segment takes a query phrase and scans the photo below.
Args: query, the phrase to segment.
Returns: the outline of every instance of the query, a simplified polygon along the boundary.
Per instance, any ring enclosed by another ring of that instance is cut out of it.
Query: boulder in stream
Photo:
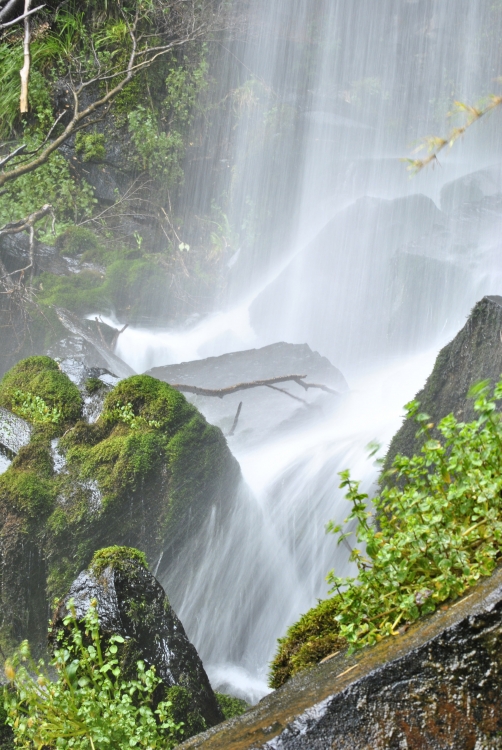
[[[173,714],[176,722],[182,721],[184,737],[189,737],[222,721],[223,716],[202,663],[195,648],[190,642],[162,587],[148,570],[145,556],[136,550],[123,547],[113,547],[97,551],[88,568],[80,573],[59,605],[53,617],[49,638],[56,645],[65,629],[63,621],[69,611],[69,602],[73,603],[77,620],[81,620],[90,608],[92,600],[96,600],[102,638],[115,634],[121,635],[126,643],[118,655],[123,672],[133,674],[136,662],[141,659],[148,667],[153,666],[163,685],[154,696],[157,701],[166,699],[172,702]]]
[[[0,382],[0,406],[29,423],[32,435],[0,477],[0,645],[5,650],[28,637],[35,653],[44,651],[49,602],[65,593],[79,571],[87,566],[96,550],[113,544],[140,548],[159,575],[166,571],[187,542],[203,526],[209,515],[228,514],[241,481],[240,469],[219,429],[208,424],[202,415],[177,391],[150,376],[134,376],[118,382],[102,371],[77,386],[49,357],[32,357],[18,363]],[[90,406],[103,406],[98,418]]]

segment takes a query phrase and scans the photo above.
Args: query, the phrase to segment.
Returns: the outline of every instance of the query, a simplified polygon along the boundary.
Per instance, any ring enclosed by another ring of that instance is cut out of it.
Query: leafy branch
[[[451,148],[459,138],[463,136],[468,129],[478,121],[497,108],[502,104],[502,95],[490,95],[488,99],[476,106],[472,106],[458,101],[454,101],[454,110],[449,113],[449,117],[460,115],[465,115],[465,121],[462,126],[454,127],[450,132],[446,138],[434,136],[428,136],[423,139],[421,145],[416,149],[414,153],[418,153],[426,148],[429,154],[423,158],[411,158],[403,159],[408,165],[408,169],[416,174],[429,164],[434,163],[438,161],[438,155],[447,147]]]

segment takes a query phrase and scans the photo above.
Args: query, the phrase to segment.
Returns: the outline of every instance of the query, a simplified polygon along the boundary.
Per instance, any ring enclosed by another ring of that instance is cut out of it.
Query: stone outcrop
[[[189,736],[220,723],[223,719],[217,700],[196,649],[187,638],[182,624],[173,610],[163,589],[154,576],[149,572],[137,551],[126,548],[114,547],[98,551],[87,570],[81,572],[58,607],[52,621],[50,636],[52,643],[56,642],[64,629],[63,620],[69,612],[69,601],[73,604],[77,619],[81,620],[90,608],[92,599],[96,600],[101,633],[104,638],[112,634],[119,634],[127,641],[120,655],[121,665],[126,675],[140,659],[148,666],[154,666],[157,676],[162,680],[163,690],[156,696],[158,701],[166,699],[172,701],[177,721],[184,721],[184,736]]]
[[[486,296],[475,305],[464,327],[448,345],[442,349],[438,356],[433,370],[424,387],[416,396],[422,411],[430,415],[434,423],[452,412],[459,421],[469,421],[475,418],[474,401],[467,396],[469,389],[478,382],[488,380],[494,385],[502,375],[502,296]],[[391,441],[385,465],[389,466],[397,453],[411,455],[420,447],[415,437],[418,428],[415,421],[407,419]]]
[[[0,382],[0,405],[9,412],[22,413],[32,431],[31,438],[0,477],[0,645],[5,649],[28,637],[36,653],[44,650],[49,602],[65,593],[77,574],[86,567],[97,549],[114,545],[125,545],[141,549],[161,577],[192,536],[197,533],[210,513],[227,515],[241,480],[240,470],[219,429],[208,424],[202,415],[179,392],[149,376],[134,376],[119,382],[103,370],[69,369],[73,381],[48,357],[32,357],[17,364]]]
[[[238,384],[288,375],[307,375],[306,382],[322,384],[341,394],[348,392],[348,385],[343,375],[328,359],[304,344],[278,342],[261,348],[234,352],[218,356],[179,364],[153,368],[147,373],[168,383],[190,385],[211,389],[219,389]],[[199,408],[210,423],[218,425],[227,435],[231,430],[238,407],[243,402],[235,432],[237,443],[255,444],[275,433],[283,433],[309,421],[319,419],[320,411],[331,410],[339,404],[339,398],[335,395],[318,390],[305,391],[297,384],[289,382],[280,385],[282,392],[266,387],[255,388],[219,398],[202,396],[188,397]]]
[[[184,750],[305,750],[399,750],[404,747],[413,750],[473,750],[478,747],[496,750],[502,747],[502,714],[499,704],[502,685],[502,569],[484,580],[465,598],[410,627],[404,634],[350,656],[341,653],[310,671],[294,678],[243,716],[232,720],[183,744]]]

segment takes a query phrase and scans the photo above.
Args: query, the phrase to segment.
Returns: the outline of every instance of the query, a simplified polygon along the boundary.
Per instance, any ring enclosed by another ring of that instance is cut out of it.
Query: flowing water
[[[323,578],[330,567],[348,573],[347,553],[323,532],[329,518],[343,518],[346,511],[336,473],[348,466],[369,490],[378,474],[364,447],[374,438],[385,445],[400,424],[401,408],[424,383],[438,350],[463,324],[473,303],[485,294],[501,292],[502,171],[500,164],[500,114],[477,123],[450,152],[443,152],[438,164],[412,178],[401,160],[421,136],[448,132],[447,114],[455,99],[471,103],[499,88],[495,78],[502,73],[501,49],[502,2],[493,0],[254,0],[246,34],[219,45],[213,56],[215,110],[204,133],[194,132],[198,152],[187,167],[186,202],[193,208],[219,205],[221,242],[229,246],[226,288],[212,315],[174,330],[127,329],[119,340],[117,353],[139,373],[153,366],[191,360],[280,341],[309,344],[341,368],[352,389],[337,409],[310,423],[255,445],[229,438],[246,481],[230,519],[213,516],[163,583],[207,666],[214,684],[255,701],[266,691],[265,675],[278,635],[327,591]]]

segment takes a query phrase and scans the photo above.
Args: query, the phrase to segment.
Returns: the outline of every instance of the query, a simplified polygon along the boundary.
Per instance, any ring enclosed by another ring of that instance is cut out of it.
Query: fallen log
[[[321,384],[309,383],[303,382],[308,375],[286,375],[274,378],[241,383],[221,389],[209,389],[191,385],[170,383],[171,387],[181,392],[204,396],[223,398],[228,395],[241,391],[259,387],[272,387],[279,383],[294,382],[301,386],[304,390],[315,389],[319,389],[334,395],[339,395],[337,391]],[[289,394],[281,389],[282,392]]]

